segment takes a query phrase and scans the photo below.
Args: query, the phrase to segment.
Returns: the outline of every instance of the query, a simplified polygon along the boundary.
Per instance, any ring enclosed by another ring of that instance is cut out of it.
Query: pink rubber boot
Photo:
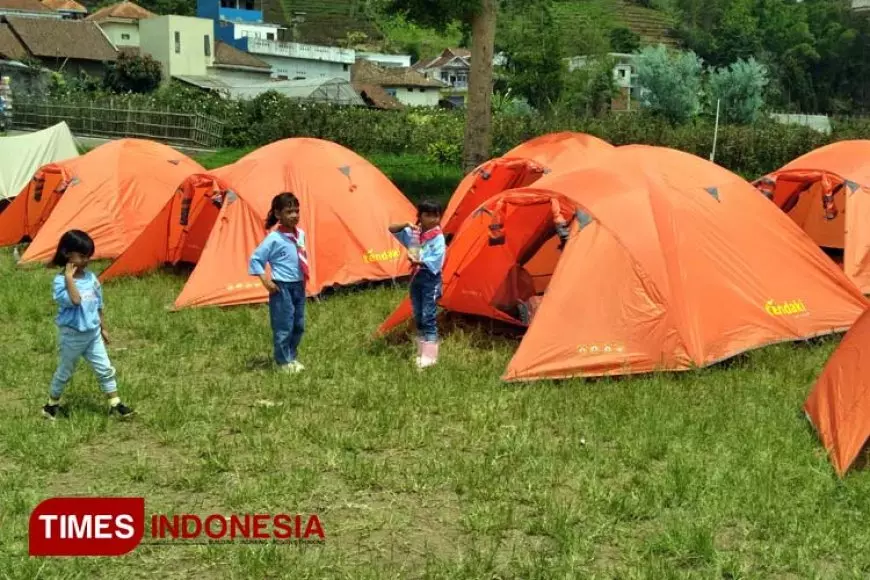
[[[439,342],[434,342],[424,341],[422,344],[422,353],[419,364],[420,369],[426,368],[434,365],[437,363],[439,350]]]

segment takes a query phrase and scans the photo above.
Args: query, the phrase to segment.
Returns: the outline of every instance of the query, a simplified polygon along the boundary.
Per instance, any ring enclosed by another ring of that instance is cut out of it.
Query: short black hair
[[[417,204],[417,208],[418,216],[424,213],[439,215],[439,216],[443,215],[443,212],[441,204],[435,201],[426,199],[421,201]]]
[[[50,265],[61,267],[65,267],[69,260],[68,255],[73,252],[79,253],[89,257],[93,256],[95,252],[95,245],[93,240],[86,232],[79,230],[70,230],[63,234],[59,242],[56,253]]]

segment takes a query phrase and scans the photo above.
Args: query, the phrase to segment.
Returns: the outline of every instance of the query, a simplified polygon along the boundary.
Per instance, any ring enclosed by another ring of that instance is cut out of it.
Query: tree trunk
[[[491,108],[494,47],[496,24],[497,0],[481,0],[481,7],[472,21],[472,35],[471,68],[468,89],[463,157],[463,165],[466,173],[472,170],[482,163],[489,159],[491,144],[492,106]]]

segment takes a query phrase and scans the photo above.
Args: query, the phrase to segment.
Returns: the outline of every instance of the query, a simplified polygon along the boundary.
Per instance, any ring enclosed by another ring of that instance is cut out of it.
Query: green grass
[[[279,375],[271,370],[268,316],[266,305],[167,312],[185,280],[168,272],[108,283],[104,290],[121,395],[139,414],[129,423],[106,419],[104,401],[89,369],[82,363],[65,396],[71,417],[50,424],[38,415],[55,365],[54,309],[49,292],[52,270],[14,267],[9,248],[0,253],[0,517],[0,578],[460,578],[865,578],[870,572],[868,509],[870,474],[857,470],[840,482],[799,408],[836,340],[806,346],[782,345],[752,352],[727,364],[690,373],[653,375],[622,380],[545,382],[516,386],[498,380],[517,344],[470,322],[445,326],[441,363],[422,376],[413,368],[411,343],[374,341],[371,333],[405,294],[401,286],[338,293],[309,305],[301,359],[309,368],[302,376]],[[322,546],[248,546],[176,547],[142,546],[126,557],[102,559],[27,559],[28,513],[46,497],[75,494],[145,496],[147,513],[318,513],[328,537]]]

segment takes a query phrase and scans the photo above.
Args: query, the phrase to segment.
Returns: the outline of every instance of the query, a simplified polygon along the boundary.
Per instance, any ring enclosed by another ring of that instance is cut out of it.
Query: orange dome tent
[[[855,140],[837,142],[812,151],[794,160],[778,170],[756,181],[755,185],[764,192],[784,211],[820,246],[844,251],[843,267],[847,276],[866,294],[870,293],[870,140]]]
[[[113,278],[139,274],[155,269],[164,264],[194,263],[198,261],[219,214],[220,208],[230,191],[223,181],[211,174],[199,173],[190,176],[179,186],[172,197],[158,214],[129,247],[99,277],[104,282]]]
[[[266,234],[264,224],[273,196],[291,190],[301,201],[300,227],[306,231],[309,240],[310,278],[306,291],[309,296],[318,295],[325,287],[401,277],[409,274],[409,264],[404,250],[388,232],[391,223],[415,220],[416,210],[407,198],[374,166],[350,150],[329,141],[307,138],[295,138],[276,142],[255,151],[233,164],[187,181],[137,243],[143,250],[123,256],[105,272],[105,278],[145,271],[164,262],[195,261],[197,265],[175,303],[176,308],[213,305],[223,306],[268,301],[267,292],[256,278],[247,274],[250,256]],[[183,207],[189,207],[186,225],[181,224]]]
[[[39,169],[25,189],[0,216],[0,245],[16,244],[25,238],[33,238],[21,259],[21,263],[50,261],[62,234],[71,228],[85,230],[95,241],[95,259],[112,258],[120,255],[162,208],[181,182],[190,174],[205,171],[198,163],[166,145],[138,139],[123,139],[105,144],[76,159],[46,165]]]
[[[501,157],[490,160],[476,168],[462,180],[449,201],[442,220],[442,229],[447,236],[454,235],[465,218],[477,207],[493,196],[503,191],[529,185],[541,178],[544,174],[579,168],[585,166],[599,155],[615,148],[605,141],[586,134],[570,132],[561,132],[541,136],[519,145]]]
[[[843,476],[853,463],[870,437],[870,311],[866,311],[845,336],[826,364],[804,406],[804,410],[817,431],[839,476]]]
[[[527,322],[522,310],[534,311],[525,334],[503,377],[510,381],[689,369],[709,365],[763,345],[847,330],[868,304],[859,291],[797,226],[762,197],[748,182],[720,167],[692,155],[664,148],[632,146],[618,148],[598,161],[595,167],[544,177],[531,187],[504,192],[486,202],[462,224],[446,254],[442,307],[448,310],[494,318],[521,326]],[[408,318],[410,308],[406,300],[378,330],[383,335]],[[559,218],[569,220],[570,236],[561,252],[554,225]]]

